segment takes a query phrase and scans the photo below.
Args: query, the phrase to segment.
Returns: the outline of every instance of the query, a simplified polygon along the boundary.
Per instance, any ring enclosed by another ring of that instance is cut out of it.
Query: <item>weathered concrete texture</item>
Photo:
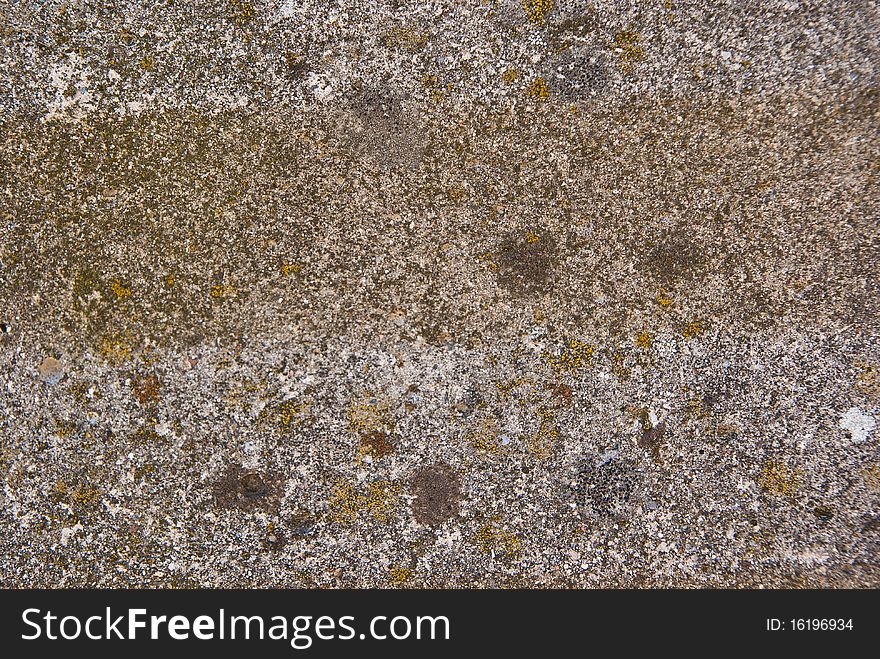
[[[223,2],[19,2],[0,11],[0,214],[0,579],[3,586],[765,586],[876,587],[880,582],[880,334],[878,10],[875,2],[371,2]]]

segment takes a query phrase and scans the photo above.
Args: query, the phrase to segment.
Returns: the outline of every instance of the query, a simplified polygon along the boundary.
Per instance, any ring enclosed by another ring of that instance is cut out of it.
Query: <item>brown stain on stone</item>
[[[650,427],[643,426],[642,432],[638,440],[639,446],[650,451],[653,459],[657,463],[661,462],[661,451],[663,444],[666,428],[665,423],[662,422]]]
[[[441,462],[418,469],[410,479],[410,490],[414,497],[412,508],[414,516],[417,522],[430,526],[438,526],[458,513],[462,496],[460,476],[449,466]]]
[[[497,251],[497,280],[500,286],[516,297],[527,297],[537,295],[544,292],[551,287],[556,271],[559,251],[555,239],[548,231],[541,230],[509,234],[500,244]]]
[[[276,506],[280,497],[280,479],[275,476],[252,470],[246,470],[238,465],[230,465],[214,484],[212,490],[214,500],[222,508],[236,508],[247,511],[272,509]]]
[[[138,376],[134,381],[132,386],[134,395],[141,404],[145,406],[149,406],[158,402],[160,397],[161,384],[157,375],[152,373],[141,376]]]
[[[573,404],[573,392],[571,387],[564,383],[556,383],[548,382],[544,384],[544,388],[549,391],[558,407],[571,407]]]
[[[360,451],[362,455],[369,455],[374,459],[378,459],[393,454],[395,450],[386,433],[379,430],[362,433],[360,440]]]

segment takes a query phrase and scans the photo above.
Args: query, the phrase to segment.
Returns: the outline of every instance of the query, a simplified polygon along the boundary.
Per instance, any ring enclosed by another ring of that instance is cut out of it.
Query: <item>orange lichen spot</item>
[[[791,469],[782,463],[775,461],[768,461],[762,468],[758,481],[761,488],[766,492],[773,494],[784,496],[793,496],[797,491],[799,485],[800,475],[800,471]]]
[[[161,385],[157,374],[147,374],[136,378],[132,385],[134,395],[142,405],[148,406],[159,402]]]
[[[547,97],[549,93],[548,85],[543,77],[539,76],[534,79],[531,84],[527,87],[526,92],[527,96],[537,99],[543,99]]]
[[[523,0],[523,7],[526,13],[529,22],[541,25],[545,23],[547,13],[552,9],[554,4],[553,0]]]

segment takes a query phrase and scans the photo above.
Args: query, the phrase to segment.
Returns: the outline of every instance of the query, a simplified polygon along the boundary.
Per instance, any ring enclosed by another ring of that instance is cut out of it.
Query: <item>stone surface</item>
[[[876,587],[880,581],[880,449],[873,421],[880,414],[878,18],[876,2],[625,2],[214,0],[140,3],[9,2],[0,9],[0,392],[0,586],[79,586]]]

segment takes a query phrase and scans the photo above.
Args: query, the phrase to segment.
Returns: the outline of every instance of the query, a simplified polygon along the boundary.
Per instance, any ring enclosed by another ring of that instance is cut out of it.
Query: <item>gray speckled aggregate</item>
[[[138,3],[51,0],[0,3],[0,586],[353,587],[877,587],[880,583],[880,222],[880,94],[877,2],[643,0],[638,2],[203,0]]]

